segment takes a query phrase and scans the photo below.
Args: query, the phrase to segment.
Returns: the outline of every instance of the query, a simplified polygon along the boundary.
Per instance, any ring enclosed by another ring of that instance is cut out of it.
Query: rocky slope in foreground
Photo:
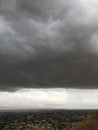
[[[92,115],[90,116],[85,119],[78,125],[72,128],[71,130],[98,130],[98,111],[97,111]]]

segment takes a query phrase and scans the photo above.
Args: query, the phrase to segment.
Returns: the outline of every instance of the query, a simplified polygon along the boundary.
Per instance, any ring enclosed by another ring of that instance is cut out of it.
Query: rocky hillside
[[[96,111],[93,115],[88,117],[85,119],[78,125],[72,128],[71,130],[98,130],[98,111]]]

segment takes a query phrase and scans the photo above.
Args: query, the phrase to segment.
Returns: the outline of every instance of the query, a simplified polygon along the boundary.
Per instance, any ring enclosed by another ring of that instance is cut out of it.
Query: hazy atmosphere
[[[0,108],[31,108],[69,108],[67,109],[76,108],[98,108],[98,101],[97,103],[98,95],[98,0],[0,0]]]
[[[0,95],[0,109],[33,109],[31,108],[38,109],[97,109],[98,107],[98,90],[79,90],[61,89],[39,89],[41,90],[35,89],[23,89],[13,93],[5,92],[1,92]]]

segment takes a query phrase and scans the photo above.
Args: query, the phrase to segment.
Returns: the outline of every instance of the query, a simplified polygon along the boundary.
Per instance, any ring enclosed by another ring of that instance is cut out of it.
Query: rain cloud
[[[27,87],[30,88],[58,88],[62,87],[67,88],[97,88],[98,84],[98,18],[97,20],[98,14],[98,1],[96,0],[35,0],[0,0],[0,90],[6,90],[13,91],[17,88]]]

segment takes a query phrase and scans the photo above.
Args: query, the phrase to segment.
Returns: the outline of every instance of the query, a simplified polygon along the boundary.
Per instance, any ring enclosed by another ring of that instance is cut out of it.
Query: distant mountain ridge
[[[92,115],[90,116],[85,119],[78,125],[70,129],[73,130],[98,130],[98,111],[97,111]]]

